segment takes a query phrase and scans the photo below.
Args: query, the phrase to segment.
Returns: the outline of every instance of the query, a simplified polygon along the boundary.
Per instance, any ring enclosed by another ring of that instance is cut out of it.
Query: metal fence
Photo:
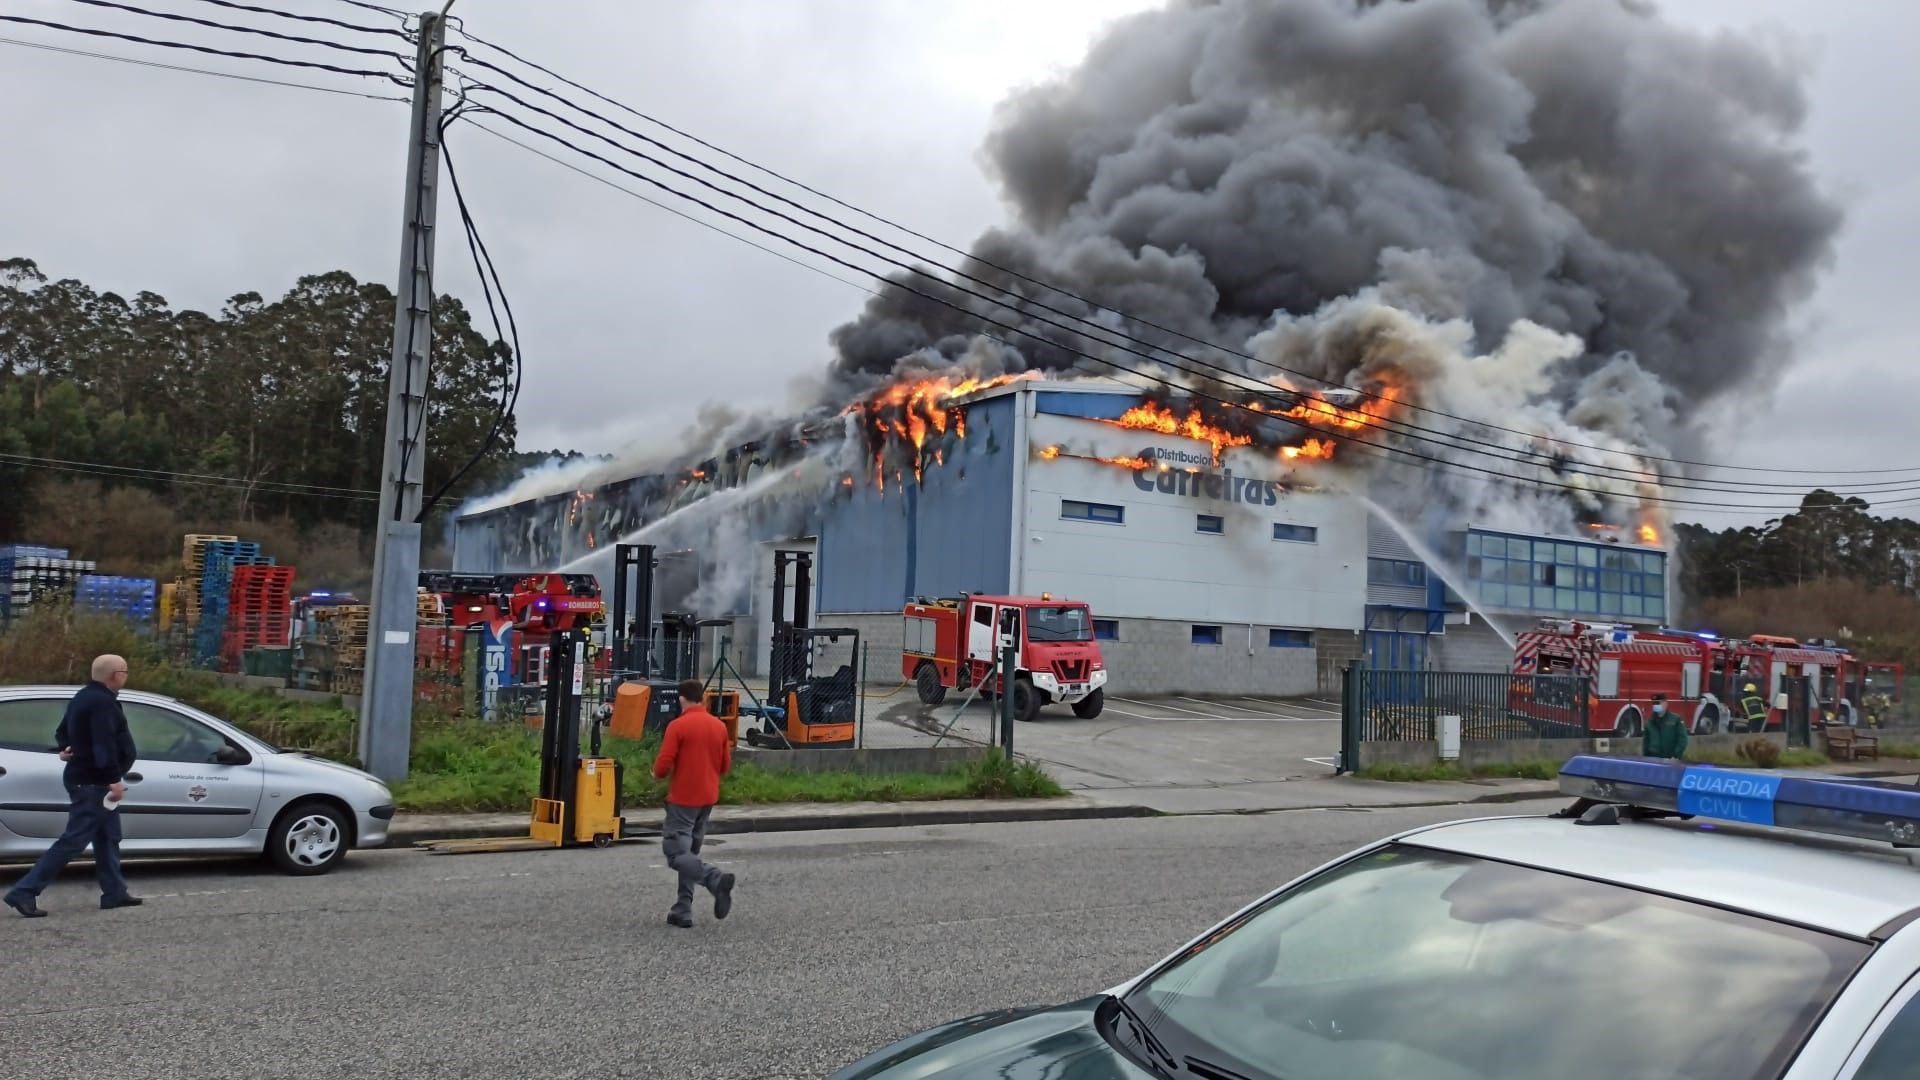
[[[1356,666],[1346,670],[1342,694],[1343,743],[1349,746],[1366,741],[1409,741],[1438,739],[1440,716],[1460,716],[1462,739],[1578,738],[1588,736],[1589,680],[1582,676],[1416,671],[1378,671]]]

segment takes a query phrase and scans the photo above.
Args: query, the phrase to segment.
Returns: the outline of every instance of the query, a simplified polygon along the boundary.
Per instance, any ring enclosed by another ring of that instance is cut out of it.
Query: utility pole
[[[368,771],[389,781],[406,777],[409,768],[421,527],[417,519],[422,509],[431,338],[432,273],[443,76],[444,21],[441,13],[421,13],[410,126],[401,246],[371,600],[357,747],[361,763]]]

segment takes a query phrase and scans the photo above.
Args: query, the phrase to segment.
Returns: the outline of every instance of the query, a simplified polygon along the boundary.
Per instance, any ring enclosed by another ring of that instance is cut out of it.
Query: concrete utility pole
[[[441,13],[425,12],[420,16],[408,152],[401,248],[373,579],[357,750],[365,769],[389,781],[406,777],[409,767],[421,526],[416,520],[422,510],[431,333],[432,273],[443,76],[444,19]]]

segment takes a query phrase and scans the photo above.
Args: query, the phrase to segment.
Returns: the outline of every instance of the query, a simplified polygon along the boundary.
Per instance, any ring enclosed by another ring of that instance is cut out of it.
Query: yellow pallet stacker
[[[571,630],[554,634],[541,745],[539,790],[532,803],[528,835],[522,836],[420,842],[422,846],[435,855],[540,850],[591,845],[602,848],[632,836],[621,816],[620,792],[624,769],[619,760],[601,755],[601,716],[593,718],[589,752],[582,756],[580,744],[583,690],[587,671],[585,631]]]

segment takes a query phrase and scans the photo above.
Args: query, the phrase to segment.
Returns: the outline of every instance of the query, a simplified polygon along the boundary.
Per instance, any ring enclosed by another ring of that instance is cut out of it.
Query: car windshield
[[[1821,1012],[1870,949],[1861,942],[1615,885],[1408,846],[1391,845],[1322,874],[1212,936],[1128,993],[1124,1001],[1170,1053],[1233,1075],[1308,1080],[1406,1076],[1432,1080],[1725,1078],[1779,1076]]]
[[[1031,641],[1089,641],[1094,639],[1088,609],[1078,607],[1037,607],[1029,609],[1029,620],[1028,634]]]

